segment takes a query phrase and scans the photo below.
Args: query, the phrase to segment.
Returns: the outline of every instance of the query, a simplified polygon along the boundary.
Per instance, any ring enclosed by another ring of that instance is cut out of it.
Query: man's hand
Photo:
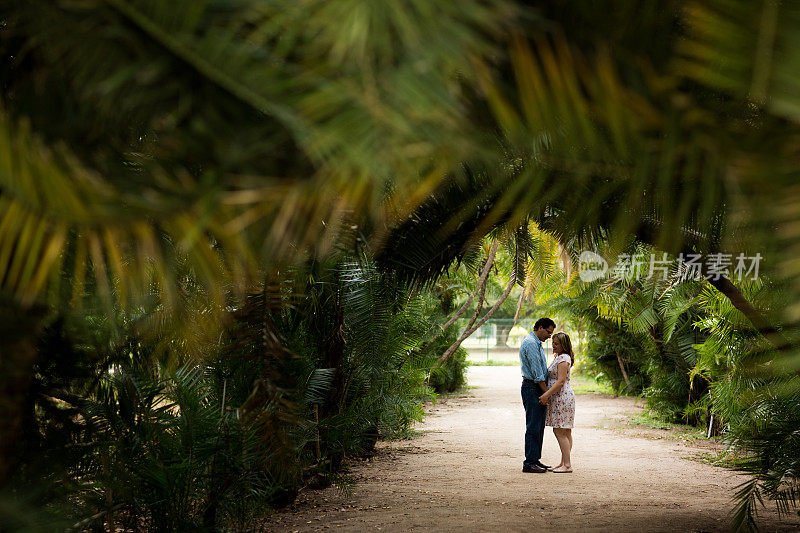
[[[539,397],[539,403],[542,405],[547,405],[549,401],[549,397],[546,397],[543,395]]]

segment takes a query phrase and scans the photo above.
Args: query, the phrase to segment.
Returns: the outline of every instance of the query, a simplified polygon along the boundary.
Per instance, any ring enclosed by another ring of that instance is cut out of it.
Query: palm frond
[[[691,2],[687,11],[688,37],[679,48],[682,56],[675,66],[700,82],[733,94],[737,97],[764,106],[772,112],[795,122],[800,118],[799,86],[792,74],[800,60],[797,50],[796,37],[800,24],[800,10],[791,3],[784,4],[770,1],[746,2],[723,0]]]

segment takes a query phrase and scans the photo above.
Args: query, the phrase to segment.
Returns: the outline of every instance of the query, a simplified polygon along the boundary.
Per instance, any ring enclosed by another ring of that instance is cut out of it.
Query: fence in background
[[[496,361],[508,362],[513,361],[518,361],[519,348],[522,341],[532,330],[535,319],[521,319],[515,325],[513,319],[491,319],[479,328],[461,344],[468,351],[468,359],[475,362]],[[551,343],[548,339],[544,344],[545,354],[549,360],[551,353]],[[469,322],[467,319],[462,319],[457,322],[460,328],[460,332],[464,331]]]

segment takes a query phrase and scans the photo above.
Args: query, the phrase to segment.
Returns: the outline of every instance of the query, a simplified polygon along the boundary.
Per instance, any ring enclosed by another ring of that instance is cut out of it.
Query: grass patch
[[[453,392],[448,392],[436,393],[423,401],[423,406],[426,408],[432,406],[437,406],[440,401],[445,401],[453,399],[472,398],[472,392],[480,387],[473,385],[464,385]]]
[[[684,425],[667,422],[660,419],[655,416],[650,412],[646,410],[629,419],[627,423],[629,426],[646,428],[651,429],[669,430],[685,428],[689,428],[691,426],[684,426]]]
[[[627,427],[656,430],[660,430],[664,432],[664,437],[687,441],[707,441],[704,428],[689,425],[667,422],[660,419],[650,412],[646,410],[628,419],[626,423]]]
[[[468,361],[468,366],[519,366],[521,362],[517,361],[501,361],[489,360],[487,361]]]
[[[380,440],[385,442],[389,442],[406,441],[414,439],[419,437],[425,434],[426,430],[422,430],[411,427],[399,434],[391,436],[385,436],[381,435]]]
[[[726,449],[712,452],[703,452],[682,457],[682,458],[693,461],[714,466],[729,468],[737,468],[742,466],[748,458],[744,453]]]
[[[465,385],[452,392],[446,392],[438,393],[435,398],[433,402],[435,405],[436,400],[444,400],[448,399],[469,397],[472,391],[480,387],[473,385]]]
[[[609,385],[605,383],[597,381],[590,377],[583,375],[578,374],[570,376],[570,381],[573,391],[577,394],[604,394],[617,395],[615,390]]]

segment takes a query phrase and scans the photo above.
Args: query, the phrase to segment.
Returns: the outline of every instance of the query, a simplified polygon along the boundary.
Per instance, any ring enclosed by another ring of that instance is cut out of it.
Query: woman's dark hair
[[[549,318],[540,318],[535,322],[534,326],[533,331],[535,331],[542,327],[546,329],[550,327],[556,328],[555,322]]]

